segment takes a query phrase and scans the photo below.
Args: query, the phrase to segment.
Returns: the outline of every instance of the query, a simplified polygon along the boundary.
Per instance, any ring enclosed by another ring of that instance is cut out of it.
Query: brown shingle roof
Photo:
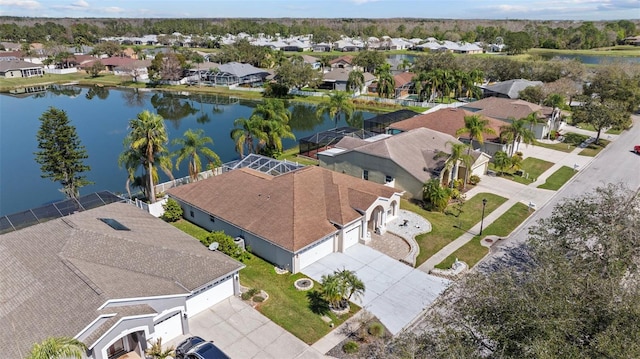
[[[419,115],[390,125],[388,129],[395,129],[403,131],[408,131],[413,129],[422,127],[431,129],[440,132],[448,134],[457,138],[456,131],[465,126],[464,117],[473,115],[479,113],[475,113],[459,108],[446,108],[426,114]],[[497,139],[500,132],[500,127],[506,125],[506,123],[497,119],[485,116],[480,116],[485,120],[489,121],[488,126],[496,131],[496,135],[484,135],[484,140],[491,141]]]
[[[416,75],[414,73],[410,72],[404,72],[394,75],[395,87],[399,88],[411,82],[412,82],[412,78]]]
[[[329,61],[329,64],[332,65],[340,62],[344,62],[348,64],[352,64],[353,62],[353,56],[349,55],[344,55]]]
[[[334,224],[343,226],[362,216],[356,210],[366,208],[372,204],[371,198],[390,197],[395,193],[395,189],[314,166],[310,166],[275,177],[266,176],[260,172],[246,168],[234,170],[215,177],[171,189],[167,191],[170,196],[190,204],[279,246],[291,252],[295,252],[337,231]]]
[[[0,335],[0,352],[7,357],[21,357],[33,344],[51,336],[75,336],[99,315],[98,308],[110,299],[150,296],[165,294],[186,294],[216,279],[242,268],[242,264],[218,252],[212,252],[189,235],[135,207],[124,203],[114,203],[1,235],[0,246],[0,320],[8,330]],[[116,231],[98,219],[103,217],[117,219],[131,231]]]
[[[516,119],[521,119],[536,111],[540,113],[541,117],[546,117],[550,116],[553,110],[551,107],[542,106],[522,100],[516,99],[510,99],[495,97],[488,97],[481,100],[471,102],[460,107],[472,112],[501,120]]]

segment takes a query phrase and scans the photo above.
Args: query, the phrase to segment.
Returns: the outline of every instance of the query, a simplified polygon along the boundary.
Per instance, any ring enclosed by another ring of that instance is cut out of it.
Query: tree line
[[[252,35],[263,34],[273,36],[283,36],[312,34],[315,42],[329,42],[339,40],[341,35],[366,38],[386,36],[424,39],[430,37],[442,40],[492,43],[512,37],[522,41],[530,42],[530,47],[557,49],[588,49],[619,44],[627,37],[637,35],[637,22],[628,20],[592,22],[512,20],[382,19],[55,19],[0,17],[0,32],[2,40],[18,42],[45,42],[52,41],[64,44],[96,44],[101,37],[126,36],[140,36],[148,34],[171,34],[175,32],[196,37],[202,47],[211,47],[220,45],[205,36],[216,37],[243,32]]]

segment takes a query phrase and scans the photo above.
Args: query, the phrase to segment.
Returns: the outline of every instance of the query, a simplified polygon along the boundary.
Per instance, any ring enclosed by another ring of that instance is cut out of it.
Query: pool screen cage
[[[304,167],[304,165],[294,162],[286,160],[278,160],[260,155],[256,154],[250,154],[241,159],[229,162],[223,164],[222,169],[223,172],[227,172],[235,169],[244,168],[249,168],[275,176],[296,170],[297,169]]]
[[[299,153],[305,156],[315,158],[316,153],[331,148],[344,137],[351,137],[363,139],[369,138],[377,135],[376,133],[351,127],[340,127],[317,133],[299,140]]]
[[[411,110],[404,109],[396,111],[379,115],[369,119],[364,120],[364,130],[376,133],[377,134],[382,134],[386,133],[386,128],[392,124],[415,116],[420,114]]]

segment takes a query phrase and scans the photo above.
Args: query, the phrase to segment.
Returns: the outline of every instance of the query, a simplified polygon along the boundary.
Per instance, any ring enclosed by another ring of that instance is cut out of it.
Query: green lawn
[[[464,205],[462,213],[457,217],[453,214],[447,212],[443,213],[426,211],[419,206],[406,200],[402,200],[400,208],[417,213],[427,219],[432,224],[432,231],[429,233],[421,234],[416,237],[420,250],[416,262],[417,267],[448,244],[456,239],[481,220],[482,208],[482,199],[487,198],[487,204],[485,210],[485,216],[490,213],[506,201],[507,199],[494,194],[486,193],[480,193],[468,200]],[[449,211],[453,211],[451,207]]]
[[[606,140],[600,139],[598,144],[597,145],[594,143],[590,144],[584,149],[578,155],[594,157],[610,143],[610,141]]]
[[[276,274],[273,265],[254,255],[251,259],[245,262],[246,267],[240,271],[240,281],[242,285],[251,288],[262,289],[268,293],[269,299],[261,304],[256,308],[265,316],[306,343],[312,344],[330,332],[332,328],[321,319],[321,315],[314,313],[310,308],[310,302],[307,295],[322,287],[316,282],[313,289],[309,291],[299,291],[294,286],[294,281],[305,276],[300,273],[296,274]],[[172,224],[176,227],[197,239],[203,238],[210,232],[185,220],[181,220]],[[352,302],[350,313],[339,317],[330,312],[324,314],[332,319],[336,327],[357,312],[360,308]]]
[[[483,237],[490,235],[494,235],[503,237],[507,236],[527,218],[531,213],[530,209],[523,203],[518,202],[492,223],[483,230]],[[449,269],[456,259],[466,262],[470,268],[480,261],[488,252],[488,248],[480,244],[481,236],[474,236],[473,239],[460,248],[436,266],[436,268],[445,269]]]
[[[303,341],[308,344],[314,343],[331,331],[331,327],[321,319],[321,315],[315,313],[310,309],[309,300],[306,295],[321,287],[319,283],[314,282],[314,288],[309,291],[299,291],[294,286],[294,281],[305,276],[301,273],[295,274],[276,274],[273,265],[254,255],[253,258],[246,262],[247,267],[240,271],[240,281],[243,286],[265,290],[269,295],[269,299],[256,308],[271,320]],[[331,318],[336,327],[357,312],[360,308],[352,303],[350,313],[339,317],[330,312],[325,314]]]
[[[577,128],[586,130],[591,131],[597,131],[594,127],[594,126],[588,123],[578,123],[573,125]]]
[[[532,157],[528,157],[523,160],[521,164],[521,170],[524,171],[524,176],[514,175],[515,171],[511,169],[503,172],[505,173],[501,173],[496,170],[494,165],[491,162],[489,168],[497,172],[499,176],[524,184],[529,184],[533,182],[543,173],[551,167],[552,167],[554,163],[546,161],[536,158]]]
[[[604,133],[609,134],[611,134],[618,135],[622,133],[623,131],[624,130],[613,128],[611,128]]]
[[[293,162],[297,162],[301,164],[306,166],[311,165],[318,165],[318,161],[307,157],[298,157],[299,150],[298,146],[296,146],[285,150],[284,150],[282,154],[278,156],[278,160],[285,160]]]
[[[568,153],[572,151],[576,148],[576,146],[571,144],[565,143],[554,143],[550,144],[548,143],[544,143],[536,141],[534,144],[538,146],[554,150],[556,150]]]
[[[557,190],[563,186],[576,172],[575,170],[567,166],[563,166],[547,178],[546,182],[538,187],[539,188],[553,190]]]

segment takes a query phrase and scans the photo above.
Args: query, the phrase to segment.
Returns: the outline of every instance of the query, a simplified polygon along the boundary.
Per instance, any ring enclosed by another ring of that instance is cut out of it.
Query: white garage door
[[[359,233],[360,227],[356,227],[349,230],[344,234],[344,249],[346,249],[358,243],[359,237]]]
[[[181,317],[181,312],[176,312],[176,313],[166,318],[159,322],[154,325],[155,329],[154,336],[155,339],[162,338],[163,342],[166,342],[183,334],[183,331]]]
[[[187,313],[189,317],[201,312],[206,309],[233,295],[234,294],[233,277],[229,277],[228,279],[216,284],[202,292],[196,294],[192,297],[186,300]]]
[[[299,254],[299,268],[301,269],[311,264],[329,254],[333,252],[333,236],[327,239],[302,253]]]

